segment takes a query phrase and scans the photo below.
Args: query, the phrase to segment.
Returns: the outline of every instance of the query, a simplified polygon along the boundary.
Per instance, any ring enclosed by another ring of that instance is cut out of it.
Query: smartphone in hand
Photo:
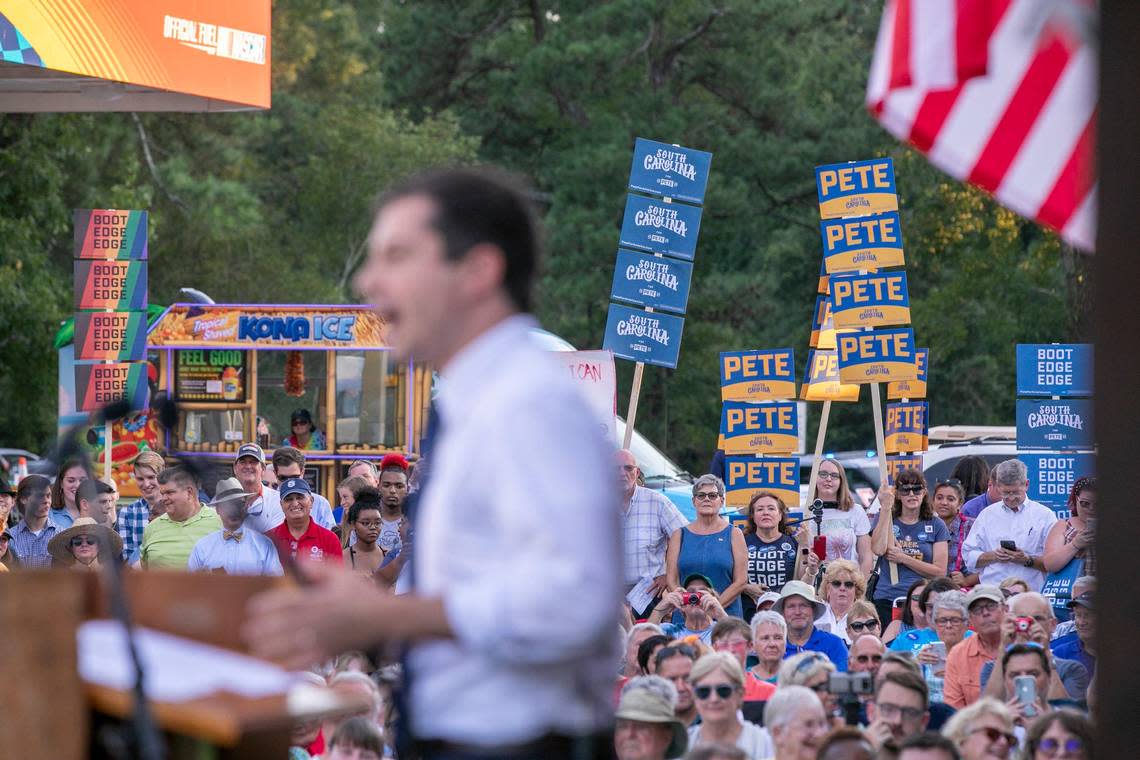
[[[1016,543],[1012,540],[1001,540],[999,543],[1000,547],[1008,551],[1017,551]]]

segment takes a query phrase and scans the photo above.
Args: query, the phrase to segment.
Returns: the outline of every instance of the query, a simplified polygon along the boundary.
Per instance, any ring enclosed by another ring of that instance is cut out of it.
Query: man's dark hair
[[[380,209],[396,200],[411,196],[426,196],[434,202],[436,209],[431,224],[444,240],[446,258],[452,261],[462,259],[473,246],[490,243],[502,250],[505,260],[504,287],[511,300],[520,311],[530,311],[532,306],[532,287],[541,254],[537,217],[520,181],[507,173],[486,167],[433,169],[414,175],[389,188],[380,198],[376,208]]]
[[[1038,645],[1030,643],[1023,643],[1013,645],[1007,648],[1002,657],[1002,666],[1004,673],[1011,658],[1020,655],[1034,655],[1038,657],[1041,663],[1043,670],[1046,674],[1051,674],[1052,670],[1051,662],[1046,649]]]
[[[928,687],[924,679],[916,673],[906,672],[889,672],[880,679],[875,689],[875,699],[877,700],[880,692],[887,683],[893,684],[920,694],[924,709],[929,708],[929,692]]]
[[[861,730],[851,726],[842,726],[831,731],[822,739],[819,745],[816,757],[820,760],[827,760],[828,754],[832,747],[836,747],[849,743],[861,744],[865,758],[876,758],[876,750]],[[842,757],[852,757],[853,753],[843,753]]]
[[[966,499],[972,498],[986,491],[990,480],[990,467],[984,458],[974,455],[969,455],[961,458],[955,466],[949,479],[956,479],[960,481]]]
[[[660,634],[656,634],[645,639],[639,644],[637,656],[638,665],[643,673],[647,673],[648,663],[651,656],[656,648],[663,645],[667,645],[672,639],[666,635]]]
[[[271,461],[275,471],[281,466],[285,466],[293,464],[299,464],[303,473],[306,461],[305,456],[299,449],[292,447],[284,446],[276,449],[272,457]]]
[[[381,511],[381,498],[378,490],[368,485],[367,487],[361,488],[354,498],[354,503],[349,509],[347,521],[354,524],[357,520],[361,511],[368,510],[372,510]]]
[[[164,468],[157,476],[158,483],[163,485],[173,483],[180,488],[197,487],[197,481],[192,472],[186,467],[179,465]]]
[[[379,729],[369,720],[363,717],[353,717],[341,723],[332,736],[328,745],[330,749],[336,747],[355,748],[373,752],[380,757],[384,757],[384,741]]]
[[[669,659],[676,656],[682,656],[687,657],[690,661],[695,662],[699,655],[698,650],[689,644],[674,643],[664,647],[658,651],[654,658],[655,663],[655,667],[658,671],[662,664]]]
[[[76,493],[76,505],[82,500],[94,503],[101,495],[114,493],[114,489],[108,484],[101,480],[93,478],[88,478],[81,483]]]
[[[946,737],[934,732],[928,732],[907,737],[898,747],[900,756],[903,751],[908,748],[923,749],[940,749],[946,752],[948,760],[961,760],[961,755],[953,742]]]

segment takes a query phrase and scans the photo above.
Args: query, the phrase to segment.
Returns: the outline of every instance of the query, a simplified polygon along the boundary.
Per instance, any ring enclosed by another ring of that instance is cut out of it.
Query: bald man
[[[652,610],[661,594],[666,591],[665,554],[670,536],[685,525],[687,521],[672,502],[660,492],[639,485],[640,472],[635,456],[628,450],[623,449],[616,453],[621,493],[620,503],[622,524],[625,589],[627,593],[644,578],[653,579],[649,592],[654,597],[644,609],[634,610],[635,617],[644,617]]]

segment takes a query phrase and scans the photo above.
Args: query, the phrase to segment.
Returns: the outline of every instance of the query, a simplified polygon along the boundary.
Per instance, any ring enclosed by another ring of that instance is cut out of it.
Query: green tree
[[[1066,309],[1082,299],[1081,288],[1066,288],[1064,268],[1079,270],[1081,263],[1050,234],[1009,214],[978,193],[944,177],[878,127],[863,108],[863,95],[881,7],[856,0],[624,0],[608,3],[534,1],[405,3],[389,0],[381,10],[384,86],[392,104],[423,118],[453,112],[464,131],[481,138],[480,156],[530,175],[544,204],[550,254],[541,284],[540,316],[545,325],[583,349],[601,344],[633,140],[638,136],[709,150],[714,154],[679,365],[675,371],[647,368],[637,425],[691,471],[703,470],[715,445],[720,408],[716,357],[719,351],[792,345],[803,367],[821,253],[812,167],[819,164],[888,154],[896,159],[918,342],[932,347],[931,405],[934,422],[1011,422],[1014,342],[1076,337],[1079,322]],[[866,393],[861,404],[835,407],[828,448],[874,446]],[[621,360],[619,409],[624,409],[632,366]]]

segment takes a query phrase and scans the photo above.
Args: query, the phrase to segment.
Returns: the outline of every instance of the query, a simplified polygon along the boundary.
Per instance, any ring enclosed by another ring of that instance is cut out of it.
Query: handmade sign
[[[905,265],[900,217],[896,211],[883,214],[853,218],[821,219],[820,227],[824,253],[823,266],[829,274],[861,270],[865,271]]]
[[[684,322],[683,318],[662,313],[654,313],[610,303],[603,348],[612,351],[616,357],[675,369],[677,363]]]
[[[923,401],[892,403],[886,405],[885,451],[889,453],[899,453],[925,451],[928,447],[928,403]]]
[[[842,333],[837,336],[838,360],[841,381],[847,383],[866,383],[917,378],[913,330],[906,328],[893,328],[855,333]]]
[[[1017,448],[1034,448],[1072,451],[1093,448],[1093,403],[1091,399],[1040,400],[1018,399],[1016,403]]]
[[[864,216],[899,209],[892,160],[888,158],[877,159],[820,166],[815,169],[817,189],[821,218],[826,219],[849,216]]]
[[[909,469],[915,470],[921,473],[923,470],[923,458],[921,454],[895,454],[886,457],[887,473],[887,481],[889,485],[894,486],[896,477],[899,473]]]
[[[142,311],[114,312],[76,312],[75,319],[74,359],[78,361],[141,361],[146,359],[146,312]]]
[[[795,398],[794,359],[793,348],[767,350],[724,352],[720,354],[721,401],[753,401],[787,399]]]
[[[798,410],[795,402],[770,402],[754,404],[745,402],[727,401],[722,404],[722,411],[718,447],[728,454],[770,453],[785,454],[796,451],[798,444]]]
[[[692,273],[692,263],[665,257],[619,249],[617,257],[611,294],[611,299],[646,307],[684,314],[686,309]]]
[[[91,260],[75,260],[74,265],[74,287],[75,309],[82,310],[145,311],[147,303],[147,261]]]
[[[600,429],[605,431],[607,439],[612,439],[616,432],[616,401],[617,387],[614,357],[611,352],[603,350],[588,350],[584,351],[550,351],[547,355],[566,369],[568,375],[587,401]]]
[[[74,233],[73,257],[77,259],[93,259],[144,260],[148,258],[148,212],[143,210],[85,209],[77,209],[73,211]]]
[[[145,409],[147,404],[147,362],[122,362],[124,363],[75,364],[75,398],[77,411],[94,411],[125,398],[132,410]]]
[[[838,365],[838,354],[836,350],[814,350],[809,351],[804,380],[801,386],[801,401],[831,401],[854,402],[859,400],[861,386],[857,384],[845,384],[840,381]]]
[[[1067,510],[1067,502],[1072,486],[1079,477],[1095,475],[1095,453],[1073,453],[1069,454],[1053,453],[1019,453],[1018,458],[1026,465],[1029,485],[1027,496],[1031,500],[1048,505],[1056,510]]]
[[[929,348],[916,348],[915,353],[915,364],[917,375],[916,379],[910,380],[891,381],[887,385],[887,400],[906,399],[921,399],[927,397],[927,378],[929,354]]]
[[[702,211],[701,207],[677,203],[667,203],[661,200],[628,194],[619,241],[622,246],[646,250],[672,256],[690,261],[694,258]]]
[[[700,204],[704,200],[712,154],[703,151],[637,138],[635,144],[629,182],[631,189]]]
[[[906,325],[911,322],[906,272],[900,271],[855,275],[834,276],[830,278],[830,291],[831,313],[836,328],[855,328]]]
[[[726,505],[732,507],[746,507],[753,494],[758,491],[771,491],[791,509],[797,507],[800,499],[799,478],[800,467],[798,457],[769,457],[761,458],[742,456],[725,456],[726,490]]]
[[[1017,385],[1017,394],[1029,396],[1091,396],[1093,392],[1093,346],[1089,344],[1019,344],[1016,349]]]

